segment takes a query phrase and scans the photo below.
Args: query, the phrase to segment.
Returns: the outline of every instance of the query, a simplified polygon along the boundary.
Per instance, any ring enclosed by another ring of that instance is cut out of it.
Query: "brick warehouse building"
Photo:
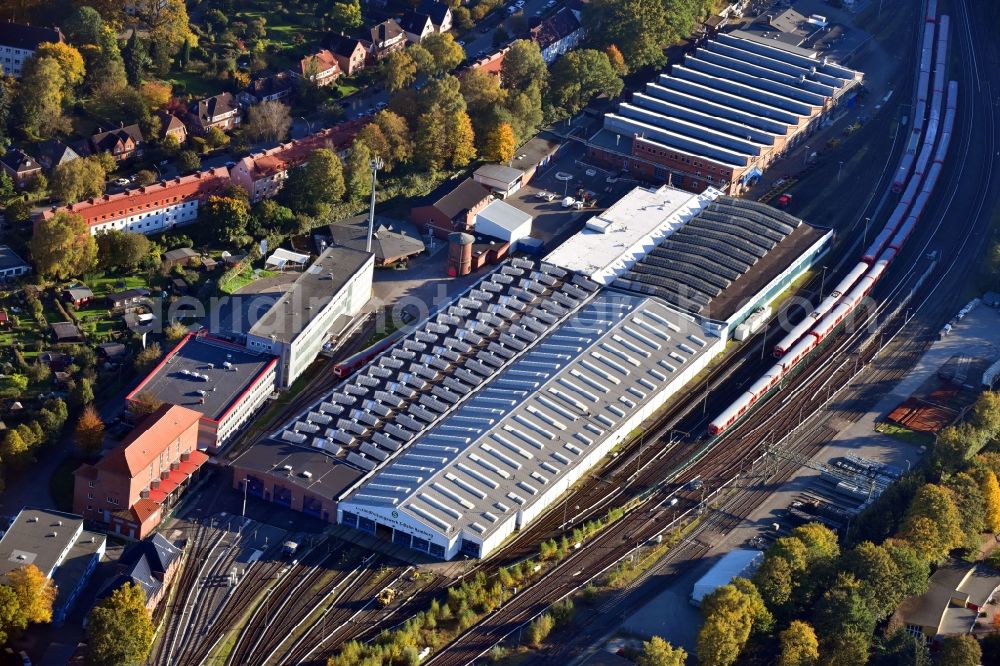
[[[803,142],[822,125],[823,120],[863,79],[862,73],[832,63],[815,52],[768,41],[750,33],[736,31],[707,42],[654,81],[605,117],[603,127],[586,142],[589,159],[610,169],[626,171],[642,179],[699,192],[710,186],[732,195],[742,192],[776,159]]]
[[[209,457],[197,449],[201,414],[177,405],[164,405],[140,422],[123,441],[94,464],[82,464],[75,472],[73,509],[88,520],[103,524],[108,531],[132,539],[143,539],[155,529]]]

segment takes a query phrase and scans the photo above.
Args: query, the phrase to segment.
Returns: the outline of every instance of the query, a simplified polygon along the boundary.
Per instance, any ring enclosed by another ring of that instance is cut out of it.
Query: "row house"
[[[231,93],[227,92],[197,101],[190,105],[189,110],[191,121],[200,133],[204,133],[213,127],[225,131],[233,130],[241,121],[241,109],[235,96]]]
[[[335,34],[330,34],[322,41],[325,47],[336,59],[342,72],[347,76],[351,76],[365,67],[368,54],[368,50],[362,41],[356,38],[350,38]]]
[[[226,168],[218,167],[187,176],[164,181],[117,194],[106,195],[65,206],[47,208],[41,215],[41,219],[48,219],[60,212],[73,212],[83,217],[93,235],[111,229],[147,234],[157,233],[174,227],[192,223],[197,219],[199,206],[211,196],[222,192],[231,182]]]
[[[334,127],[321,130],[302,139],[287,142],[268,150],[247,156],[238,161],[230,170],[230,176],[232,183],[241,187],[249,193],[252,204],[274,196],[283,186],[290,169],[302,165],[315,150],[322,148],[330,148],[341,154],[347,150],[354,138],[368,121],[363,118],[342,123]]]
[[[309,81],[315,85],[321,87],[333,84],[341,74],[341,69],[337,59],[328,49],[322,49],[314,54],[308,55],[300,60],[300,75],[302,79]]]
[[[147,417],[116,447],[95,463],[81,465],[74,473],[74,510],[88,520],[102,524],[110,532],[131,539],[143,539],[155,530],[163,517],[175,503],[209,457],[197,448],[201,415],[196,411],[175,405],[163,405]]]
[[[58,28],[48,28],[9,22],[0,23],[0,69],[3,75],[20,78],[24,64],[35,52],[41,43],[60,43],[64,41],[64,37]]]
[[[138,124],[133,124],[108,131],[101,131],[91,136],[89,142],[90,149],[93,153],[108,152],[118,161],[123,161],[135,156],[142,156],[144,138]]]

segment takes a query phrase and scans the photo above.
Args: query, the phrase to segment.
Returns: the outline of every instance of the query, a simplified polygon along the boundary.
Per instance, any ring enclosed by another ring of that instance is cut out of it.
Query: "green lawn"
[[[887,421],[884,421],[875,426],[876,431],[899,439],[918,446],[930,446],[934,441],[934,436],[929,433],[916,431],[910,429],[895,423]]]
[[[205,97],[218,93],[220,91],[220,87],[212,75],[203,72],[190,70],[182,72],[173,72],[168,82],[175,87],[182,86],[184,91],[196,98]]]
[[[220,279],[218,287],[221,292],[228,294],[234,293],[243,287],[259,279],[273,276],[275,273],[271,271],[263,270],[258,271],[256,275],[253,268],[249,264],[245,264],[241,271],[225,281]]]

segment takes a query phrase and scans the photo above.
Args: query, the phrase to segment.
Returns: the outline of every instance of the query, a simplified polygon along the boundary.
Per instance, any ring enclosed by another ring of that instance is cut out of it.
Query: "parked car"
[[[562,200],[561,204],[563,208],[568,208],[572,207],[577,203],[574,197],[567,196]]]
[[[128,186],[131,182],[126,178],[122,177],[115,180],[114,183],[119,186],[124,187]]]

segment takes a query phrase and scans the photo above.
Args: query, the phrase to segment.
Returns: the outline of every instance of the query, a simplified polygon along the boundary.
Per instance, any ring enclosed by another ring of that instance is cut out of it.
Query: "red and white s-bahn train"
[[[910,135],[892,183],[892,190],[897,193],[902,191],[910,175],[921,142],[927,103],[927,92],[933,72],[931,66],[936,18],[936,0],[929,0],[924,22],[917,74],[917,86],[914,93],[913,120]]]
[[[942,30],[938,44],[934,89],[926,125],[927,130],[913,173],[903,194],[883,230],[865,251],[861,260],[836,286],[833,292],[775,346],[773,352],[780,360],[714,419],[708,426],[709,435],[715,436],[728,429],[772,389],[801,361],[827,338],[853,312],[882,276],[918,224],[939,177],[954,127],[958,92],[957,82],[951,80],[946,89],[944,84],[947,43],[948,16],[942,16],[941,21]],[[940,113],[943,103],[944,116]]]

